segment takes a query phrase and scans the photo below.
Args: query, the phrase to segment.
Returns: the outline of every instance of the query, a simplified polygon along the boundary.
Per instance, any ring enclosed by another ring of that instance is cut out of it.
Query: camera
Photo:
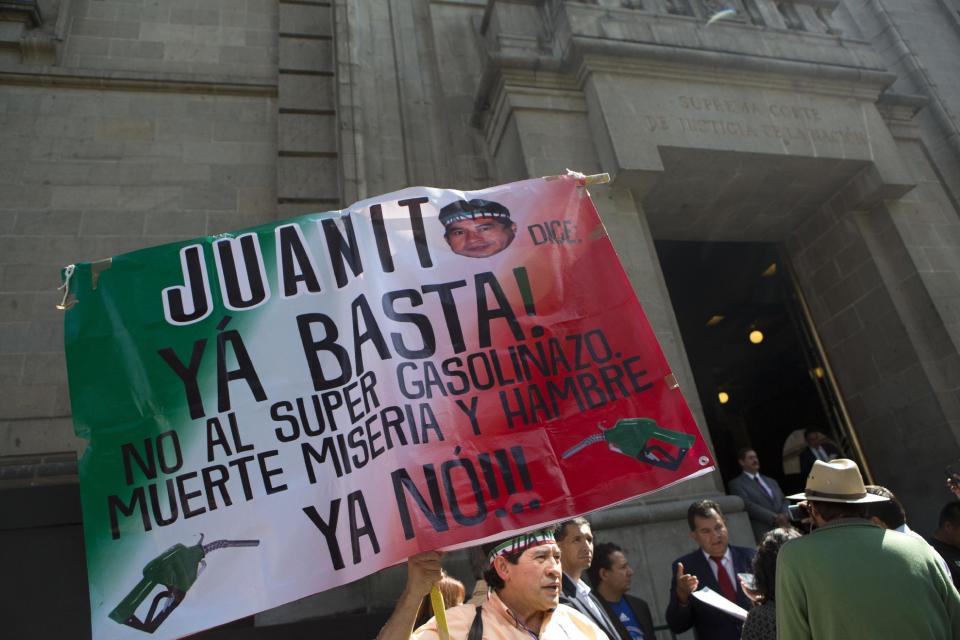
[[[810,517],[810,512],[805,504],[797,503],[799,504],[792,504],[788,506],[788,516],[792,524],[798,524]]]

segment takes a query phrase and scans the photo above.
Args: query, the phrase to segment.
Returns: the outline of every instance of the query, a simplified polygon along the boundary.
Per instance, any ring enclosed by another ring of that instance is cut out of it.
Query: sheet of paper
[[[748,612],[744,609],[706,586],[692,593],[692,595],[702,602],[720,610],[741,620],[745,620]]]

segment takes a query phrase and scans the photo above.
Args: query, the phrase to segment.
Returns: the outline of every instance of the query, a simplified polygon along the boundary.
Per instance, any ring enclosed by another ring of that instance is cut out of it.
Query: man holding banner
[[[445,616],[449,637],[454,640],[508,639],[527,640],[532,637],[542,640],[565,638],[605,640],[606,636],[600,628],[579,612],[559,602],[561,587],[560,549],[551,530],[545,529],[516,536],[483,546],[490,563],[483,576],[491,589],[485,602],[480,606],[466,604],[447,610]],[[437,618],[433,618],[411,634],[412,627],[419,604],[440,575],[440,553],[429,552],[412,557],[408,562],[408,582],[393,614],[378,636],[378,640],[431,640],[442,637]]]

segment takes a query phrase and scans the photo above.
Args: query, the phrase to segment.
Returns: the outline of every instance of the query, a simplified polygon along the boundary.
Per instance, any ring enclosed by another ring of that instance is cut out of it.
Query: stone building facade
[[[0,0],[0,499],[11,519],[0,526],[4,563],[29,574],[36,563],[60,563],[64,588],[84,589],[74,460],[84,443],[72,434],[57,291],[59,268],[178,239],[231,230],[301,213],[335,208],[369,196],[413,185],[472,188],[565,171],[608,172],[613,182],[591,190],[611,238],[701,424],[703,414],[656,253],[654,240],[765,241],[784,246],[854,435],[873,476],[920,513],[935,512],[945,499],[941,469],[960,457],[960,78],[960,2],[954,0],[489,0]],[[721,494],[723,484],[713,475],[597,516],[594,527],[621,540],[646,579],[635,579],[634,593],[648,600],[661,623],[669,580],[665,560],[689,548],[683,514],[692,496]],[[398,587],[398,574],[386,573],[256,617],[261,628],[304,618],[389,607]],[[73,615],[43,622],[62,637],[83,637],[83,598]],[[749,528],[736,500],[729,499],[735,538],[748,545]],[[737,15],[707,26],[708,17],[730,4]]]

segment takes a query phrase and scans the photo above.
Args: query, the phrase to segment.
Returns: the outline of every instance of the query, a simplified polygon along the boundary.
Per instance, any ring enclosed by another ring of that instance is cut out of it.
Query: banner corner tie
[[[70,264],[64,268],[63,273],[64,281],[56,290],[63,290],[63,296],[60,302],[56,305],[56,309],[63,311],[68,309],[77,303],[76,299],[68,301],[70,293],[70,285],[71,279],[75,272],[76,268],[75,264]]]

